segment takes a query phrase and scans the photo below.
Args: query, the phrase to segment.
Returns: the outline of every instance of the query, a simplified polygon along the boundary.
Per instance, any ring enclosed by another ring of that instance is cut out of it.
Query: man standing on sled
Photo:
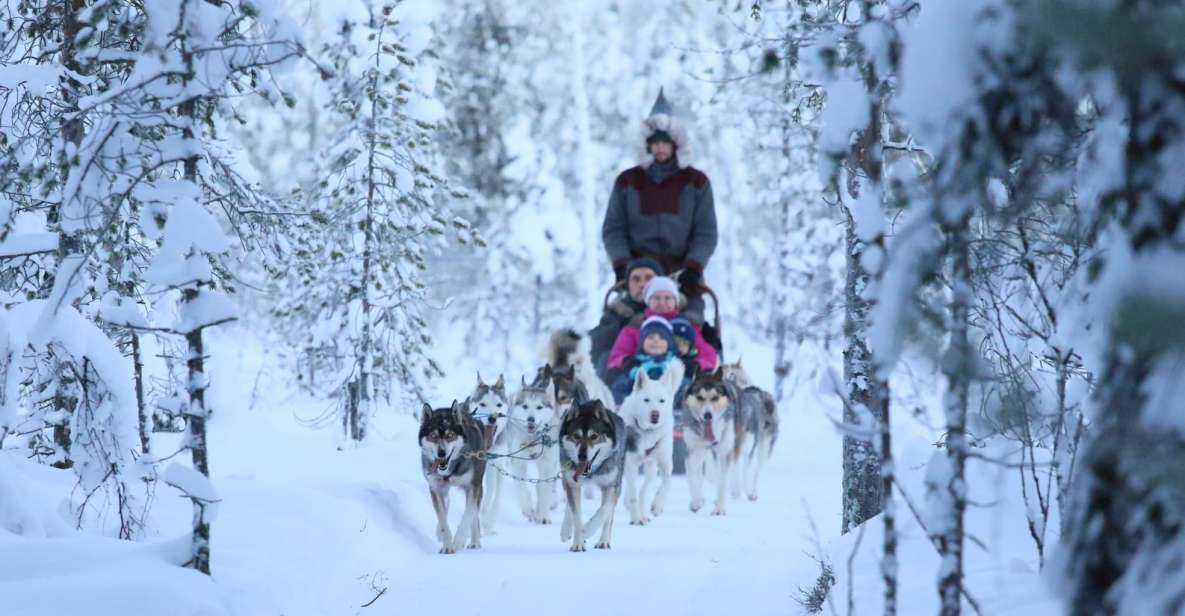
[[[643,122],[643,131],[639,144],[642,148],[641,164],[623,171],[615,181],[602,229],[603,240],[618,282],[626,279],[629,262],[640,257],[650,257],[663,267],[666,274],[676,278],[688,302],[682,313],[698,324],[704,321],[704,303],[702,295],[703,272],[717,244],[717,230],[712,191],[708,177],[702,172],[688,165],[690,154],[688,134],[661,90],[649,116]]]

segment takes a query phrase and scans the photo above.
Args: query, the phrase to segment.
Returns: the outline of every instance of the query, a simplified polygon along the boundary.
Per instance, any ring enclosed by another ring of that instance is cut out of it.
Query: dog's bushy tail
[[[728,381],[724,381],[728,396],[733,406],[734,442],[730,455],[734,464],[739,463],[743,454],[743,450],[745,438],[745,418],[743,412],[743,403],[742,399],[743,391],[733,383]]]
[[[584,336],[571,327],[555,331],[551,334],[547,347],[546,362],[555,368],[566,368],[575,364]]]
[[[773,427],[774,429],[769,442],[767,455],[772,453],[773,448],[778,436],[779,430],[778,430],[780,422],[778,416],[777,402],[771,393],[762,390],[763,402],[766,414],[774,418]]]

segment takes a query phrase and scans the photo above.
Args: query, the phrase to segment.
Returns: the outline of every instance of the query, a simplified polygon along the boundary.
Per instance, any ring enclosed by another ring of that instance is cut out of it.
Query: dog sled
[[[720,303],[717,295],[712,288],[704,284],[700,284],[696,289],[700,294],[712,298],[712,319],[709,323],[706,312],[701,330],[704,340],[716,350],[720,363],[724,361]],[[686,462],[688,451],[686,444],[683,438],[683,413],[682,404],[675,407],[675,427],[673,447],[673,463],[672,472],[676,475],[686,475]],[[627,282],[623,280],[614,284],[606,291],[603,301],[603,311],[608,311],[611,301],[617,294],[628,292]]]

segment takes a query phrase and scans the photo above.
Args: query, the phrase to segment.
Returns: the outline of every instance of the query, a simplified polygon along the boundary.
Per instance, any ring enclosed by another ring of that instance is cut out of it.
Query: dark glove
[[[678,276],[678,281],[682,289],[685,293],[692,290],[696,289],[702,281],[702,273],[698,270],[692,267],[685,267]]]

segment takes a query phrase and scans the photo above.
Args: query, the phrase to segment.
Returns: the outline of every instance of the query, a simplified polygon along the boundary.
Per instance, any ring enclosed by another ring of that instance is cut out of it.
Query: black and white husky
[[[514,397],[510,413],[509,442],[508,446],[515,475],[520,478],[526,478],[529,465],[535,465],[537,472],[536,495],[533,503],[528,489],[523,481],[516,481],[517,495],[523,515],[531,522],[541,524],[550,524],[550,515],[555,495],[554,478],[558,476],[560,467],[558,447],[559,431],[559,419],[557,407],[549,376],[540,382],[528,386],[524,378],[520,391]]]
[[[483,447],[487,452],[497,455],[505,455],[509,450],[510,439],[507,429],[510,403],[506,391],[502,374],[493,384],[485,384],[479,373],[477,385],[465,403],[483,430]],[[500,504],[502,477],[496,462],[490,461],[487,465],[483,488],[482,517],[481,523],[484,534],[491,535],[496,533],[495,527]]]
[[[563,482],[567,505],[561,531],[561,541],[572,540],[571,552],[585,552],[586,537],[600,526],[602,531],[594,548],[610,549],[614,514],[621,491],[625,458],[625,425],[621,417],[609,410],[597,399],[571,407],[563,416],[560,429],[560,454]],[[599,487],[602,494],[601,504],[587,524],[583,524],[581,489],[587,483]]]
[[[687,471],[691,494],[690,510],[696,513],[704,504],[703,483],[710,462],[717,489],[717,496],[712,515],[724,515],[732,468],[738,459],[743,446],[745,433],[738,406],[740,397],[738,388],[730,381],[724,380],[720,370],[708,373],[695,370],[684,400],[684,440],[688,448]]]
[[[757,486],[760,473],[772,450],[778,436],[779,420],[777,406],[772,394],[751,384],[747,374],[739,359],[735,363],[722,365],[724,378],[734,383],[739,389],[739,407],[743,421],[748,451],[744,458],[744,469],[739,480],[734,489],[734,497],[739,496],[740,482],[743,482],[749,500],[754,501],[758,498]]]
[[[650,379],[645,370],[638,371],[632,392],[624,400],[619,411],[626,428],[626,453],[624,477],[625,501],[630,514],[630,525],[646,525],[652,520],[647,513],[656,517],[662,514],[669,489],[673,463],[674,399],[683,375],[682,362],[674,361],[659,379]],[[645,501],[657,471],[661,483],[648,509]],[[639,492],[638,470],[643,467],[644,479]]]
[[[480,510],[483,493],[483,481],[486,464],[481,455],[483,448],[482,428],[462,405],[454,401],[450,408],[433,410],[427,403],[422,409],[419,438],[422,454],[422,466],[437,518],[436,535],[441,544],[440,553],[451,554],[460,551],[462,547],[481,548]],[[466,497],[465,510],[455,535],[449,529],[448,516],[449,490],[452,486],[462,489]]]

